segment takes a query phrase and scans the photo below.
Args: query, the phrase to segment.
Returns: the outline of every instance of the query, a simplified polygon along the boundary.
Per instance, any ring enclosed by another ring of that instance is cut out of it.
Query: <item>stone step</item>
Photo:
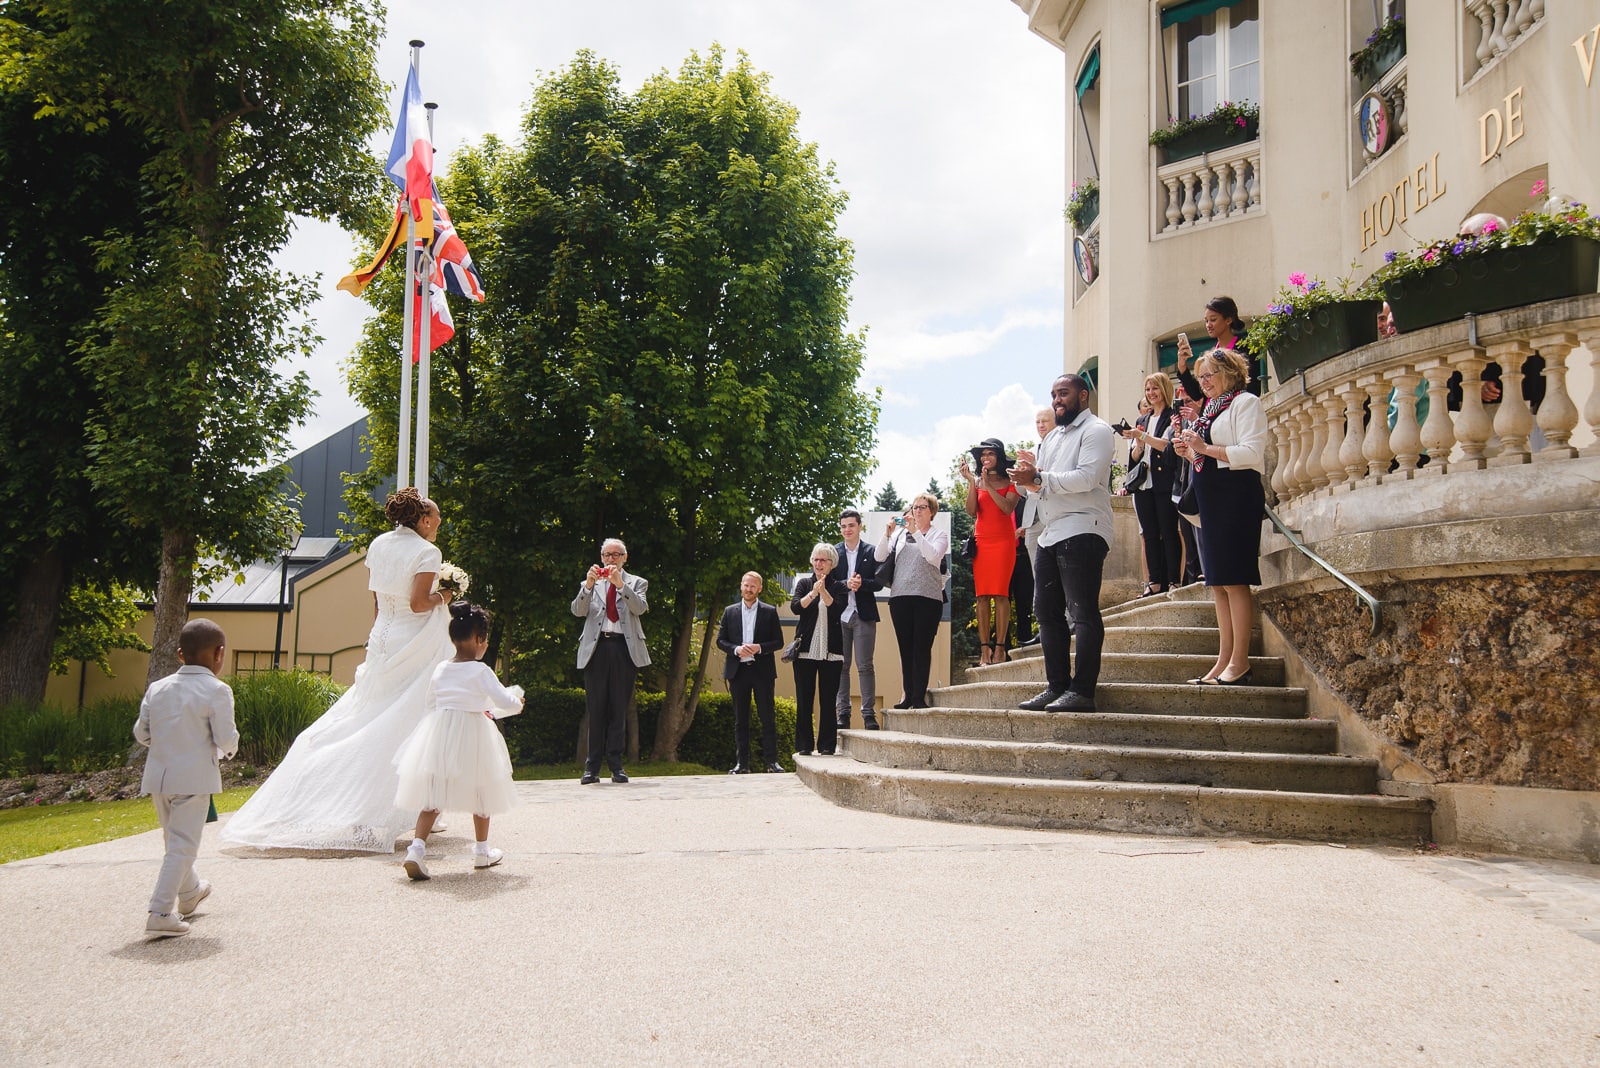
[[[1206,655],[1214,660],[1218,649],[1219,638],[1213,620],[1209,627],[1153,626],[1149,627],[1115,626],[1107,625],[1102,653],[1162,653]],[[1042,656],[1042,649],[1037,644],[1010,650],[1011,659],[1026,659]],[[1251,656],[1264,654],[1261,635],[1258,629],[1252,633]]]
[[[1103,653],[1100,681],[1107,682],[1183,683],[1210,670],[1215,662],[1214,654],[1132,653]],[[1037,682],[1041,688],[1045,679],[1044,666],[1041,657],[1026,657],[998,664],[976,666],[969,669],[968,678],[975,682],[1028,681]],[[1254,682],[1268,686],[1282,685],[1286,676],[1283,658],[1262,656],[1250,659]]]
[[[885,729],[910,734],[956,738],[1247,752],[1332,753],[1338,745],[1337,723],[1329,720],[1095,713],[1051,713],[996,709],[936,709],[887,710],[879,714]]]
[[[885,767],[943,771],[967,775],[1179,784],[1241,789],[1354,794],[1375,792],[1377,761],[1349,756],[1215,751],[946,738],[879,730],[845,732],[841,744],[851,758]]]
[[[1272,837],[1345,842],[1372,841],[1413,844],[1431,835],[1431,805],[1425,801],[1394,797],[1237,789],[1134,782],[1069,781],[1016,777],[962,775],[951,772],[886,768],[835,756],[795,758],[799,777],[816,793],[842,806],[910,817],[1035,828],[1080,829],[1159,835]]]
[[[1214,603],[1209,597],[1203,601],[1167,601],[1160,596],[1128,602],[1102,612],[1102,618],[1106,626],[1163,626],[1174,627],[1199,626],[1216,630],[1216,619]]]
[[[1096,712],[1165,715],[1294,719],[1305,717],[1306,690],[1299,688],[1268,686],[1221,687],[1172,684],[1107,682],[1096,686]],[[1031,698],[1043,688],[1043,683],[1036,682],[979,682],[939,688],[928,693],[936,708],[1016,709],[1019,702]]]

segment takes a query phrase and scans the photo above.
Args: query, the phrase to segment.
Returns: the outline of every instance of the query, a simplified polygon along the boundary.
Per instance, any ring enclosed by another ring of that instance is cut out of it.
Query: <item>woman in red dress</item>
[[[976,518],[975,531],[977,554],[972,562],[981,665],[1005,662],[1010,611],[1009,589],[1016,558],[1016,535],[1012,514],[1021,499],[1006,474],[1014,460],[1006,456],[1003,442],[991,437],[970,450],[979,470],[976,476],[964,458],[959,471],[968,484],[966,512]]]

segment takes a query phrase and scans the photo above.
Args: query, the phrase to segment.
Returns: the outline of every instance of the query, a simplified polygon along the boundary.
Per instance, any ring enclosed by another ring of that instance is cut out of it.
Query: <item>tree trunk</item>
[[[146,686],[175,672],[181,664],[178,655],[178,641],[181,630],[188,619],[188,607],[193,587],[193,564],[196,539],[192,532],[169,526],[163,528],[159,578],[154,609],[154,631]]]
[[[58,548],[53,546],[43,550],[31,566],[22,573],[16,593],[17,609],[9,624],[0,630],[0,707],[13,702],[40,703],[44,696],[66,583],[66,564]]]
[[[698,707],[698,701],[703,690],[713,643],[713,636],[720,622],[713,613],[708,613],[703,633],[697,672],[686,705],[687,710],[686,719],[691,726]]]
[[[688,583],[678,593],[675,605],[676,625],[670,665],[666,680],[665,693],[653,750],[653,760],[676,762],[678,745],[687,732],[692,721],[692,712],[687,706],[689,648],[692,641],[696,599],[693,583]]]

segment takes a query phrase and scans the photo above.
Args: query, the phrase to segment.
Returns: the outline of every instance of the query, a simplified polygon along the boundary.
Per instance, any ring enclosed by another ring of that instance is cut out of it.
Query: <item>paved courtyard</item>
[[[457,815],[435,843],[432,881],[409,884],[395,857],[255,856],[221,850],[208,829],[200,870],[216,887],[187,938],[146,942],[142,914],[160,852],[158,832],[0,866],[0,896],[12,925],[0,950],[0,1062],[31,1065],[552,1063],[1063,1064],[1600,1065],[1600,867],[1519,859],[1415,854],[1407,850],[1021,830],[925,822],[840,809],[815,797],[791,775],[650,779],[585,787],[567,781],[518,784],[526,804],[496,822],[494,839],[509,855],[499,869],[470,870],[470,820]]]

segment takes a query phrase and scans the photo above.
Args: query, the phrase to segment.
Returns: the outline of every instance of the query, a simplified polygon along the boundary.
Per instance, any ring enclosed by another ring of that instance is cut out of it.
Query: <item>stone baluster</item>
[[[1164,180],[1168,195],[1168,201],[1165,213],[1167,225],[1164,229],[1172,229],[1178,226],[1181,218],[1181,208],[1182,194],[1179,189],[1179,179],[1175,177],[1170,177]]]
[[[1214,170],[1202,163],[1197,170],[1199,197],[1195,222],[1200,225],[1211,221],[1212,213],[1215,203],[1211,192]]]
[[[1308,489],[1304,471],[1304,450],[1301,431],[1299,406],[1295,406],[1288,411],[1285,418],[1289,441],[1289,461],[1286,473],[1286,478],[1291,496],[1298,497]]]
[[[1521,0],[1517,10],[1516,18],[1517,32],[1519,36],[1527,31],[1534,21],[1533,6],[1531,0]]]
[[[1308,403],[1306,410],[1306,417],[1309,422],[1311,434],[1307,463],[1307,473],[1314,491],[1328,486],[1330,481],[1323,459],[1326,450],[1327,430],[1320,404],[1314,400]]]
[[[1407,77],[1403,74],[1391,88],[1389,95],[1391,104],[1391,114],[1396,133],[1395,140],[1404,135],[1408,132],[1408,115],[1407,100],[1408,94]]]
[[[1196,176],[1193,172],[1183,174],[1182,179],[1185,190],[1185,196],[1182,209],[1183,221],[1182,226],[1189,226],[1193,224],[1196,216],[1196,194],[1195,190]]]
[[[1481,394],[1481,374],[1486,362],[1477,355],[1481,350],[1469,349],[1465,356],[1454,359],[1454,368],[1462,374],[1462,404],[1454,422],[1455,435],[1461,447],[1463,457],[1459,465],[1471,469],[1483,469],[1486,465],[1486,453],[1489,439],[1493,432],[1493,425],[1484,409]]]
[[[1544,0],[1531,0],[1529,6],[1531,13],[1531,18],[1536,21],[1544,16],[1545,4]]]
[[[1491,38],[1491,50],[1496,57],[1502,54],[1509,48],[1509,42],[1505,34],[1507,18],[1508,0],[1491,0],[1494,13],[1494,26]]]
[[[1419,474],[1427,476],[1443,475],[1449,468],[1449,458],[1455,442],[1455,437],[1447,407],[1448,381],[1453,370],[1442,359],[1424,363],[1421,370],[1428,383],[1429,410],[1420,434],[1421,444],[1429,456],[1429,464],[1419,470]]]
[[[1480,41],[1474,53],[1480,68],[1487,64],[1493,54],[1493,15],[1489,0],[1469,0],[1467,5],[1468,13],[1478,18],[1480,23]]]
[[[1264,194],[1262,162],[1262,155],[1258,152],[1248,157],[1248,162],[1251,175],[1251,189],[1249,201],[1249,208],[1258,208],[1262,203]]]
[[[1390,444],[1398,464],[1397,478],[1411,478],[1416,469],[1422,448],[1420,432],[1416,417],[1416,388],[1422,377],[1411,373],[1408,368],[1401,368],[1400,373],[1392,377],[1397,414],[1395,424],[1390,436]]]
[[[1317,485],[1317,478],[1320,473],[1320,459],[1314,448],[1315,433],[1313,428],[1316,421],[1308,401],[1297,410],[1297,420],[1299,428],[1300,457],[1297,464],[1302,492],[1308,495],[1312,493]]]
[[[1343,442],[1344,421],[1341,396],[1335,391],[1324,395],[1320,402],[1323,409],[1322,419],[1325,426],[1325,446],[1321,458],[1325,484],[1334,490],[1345,482],[1345,474],[1340,456]]]
[[[1387,419],[1387,399],[1391,386],[1381,376],[1365,377],[1358,383],[1366,392],[1369,404],[1369,414],[1366,433],[1363,443],[1363,455],[1367,461],[1367,481],[1374,485],[1379,484],[1387,474],[1394,455],[1390,446]]]
[[[1352,488],[1359,482],[1366,470],[1362,440],[1364,432],[1363,421],[1364,414],[1363,405],[1366,395],[1364,391],[1355,387],[1354,383],[1348,383],[1342,395],[1345,405],[1345,433],[1339,459],[1345,473],[1345,483]]]
[[[1501,454],[1493,458],[1495,466],[1529,463],[1529,436],[1534,425],[1533,415],[1522,393],[1522,367],[1532,350],[1526,341],[1514,340],[1493,345],[1488,348],[1488,357],[1502,367],[1502,397],[1493,424],[1494,431],[1502,446]]]
[[[1290,448],[1286,420],[1280,412],[1273,416],[1269,427],[1276,445],[1276,460],[1272,468],[1270,485],[1279,500],[1287,500],[1290,495],[1290,488],[1285,476],[1290,457]]]
[[[1582,451],[1582,455],[1600,455],[1600,330],[1589,330],[1581,333],[1581,342],[1590,354],[1591,386],[1584,408],[1584,420],[1596,440]]]
[[[1533,456],[1535,460],[1565,459],[1577,456],[1577,450],[1568,444],[1578,424],[1578,411],[1569,394],[1566,380],[1568,355],[1577,344],[1577,336],[1572,332],[1536,337],[1533,344],[1545,360],[1546,395],[1537,414],[1536,421],[1548,444]]]
[[[1234,178],[1232,186],[1232,194],[1230,215],[1241,215],[1247,210],[1248,199],[1247,182],[1247,162],[1243,158],[1232,163]]]

